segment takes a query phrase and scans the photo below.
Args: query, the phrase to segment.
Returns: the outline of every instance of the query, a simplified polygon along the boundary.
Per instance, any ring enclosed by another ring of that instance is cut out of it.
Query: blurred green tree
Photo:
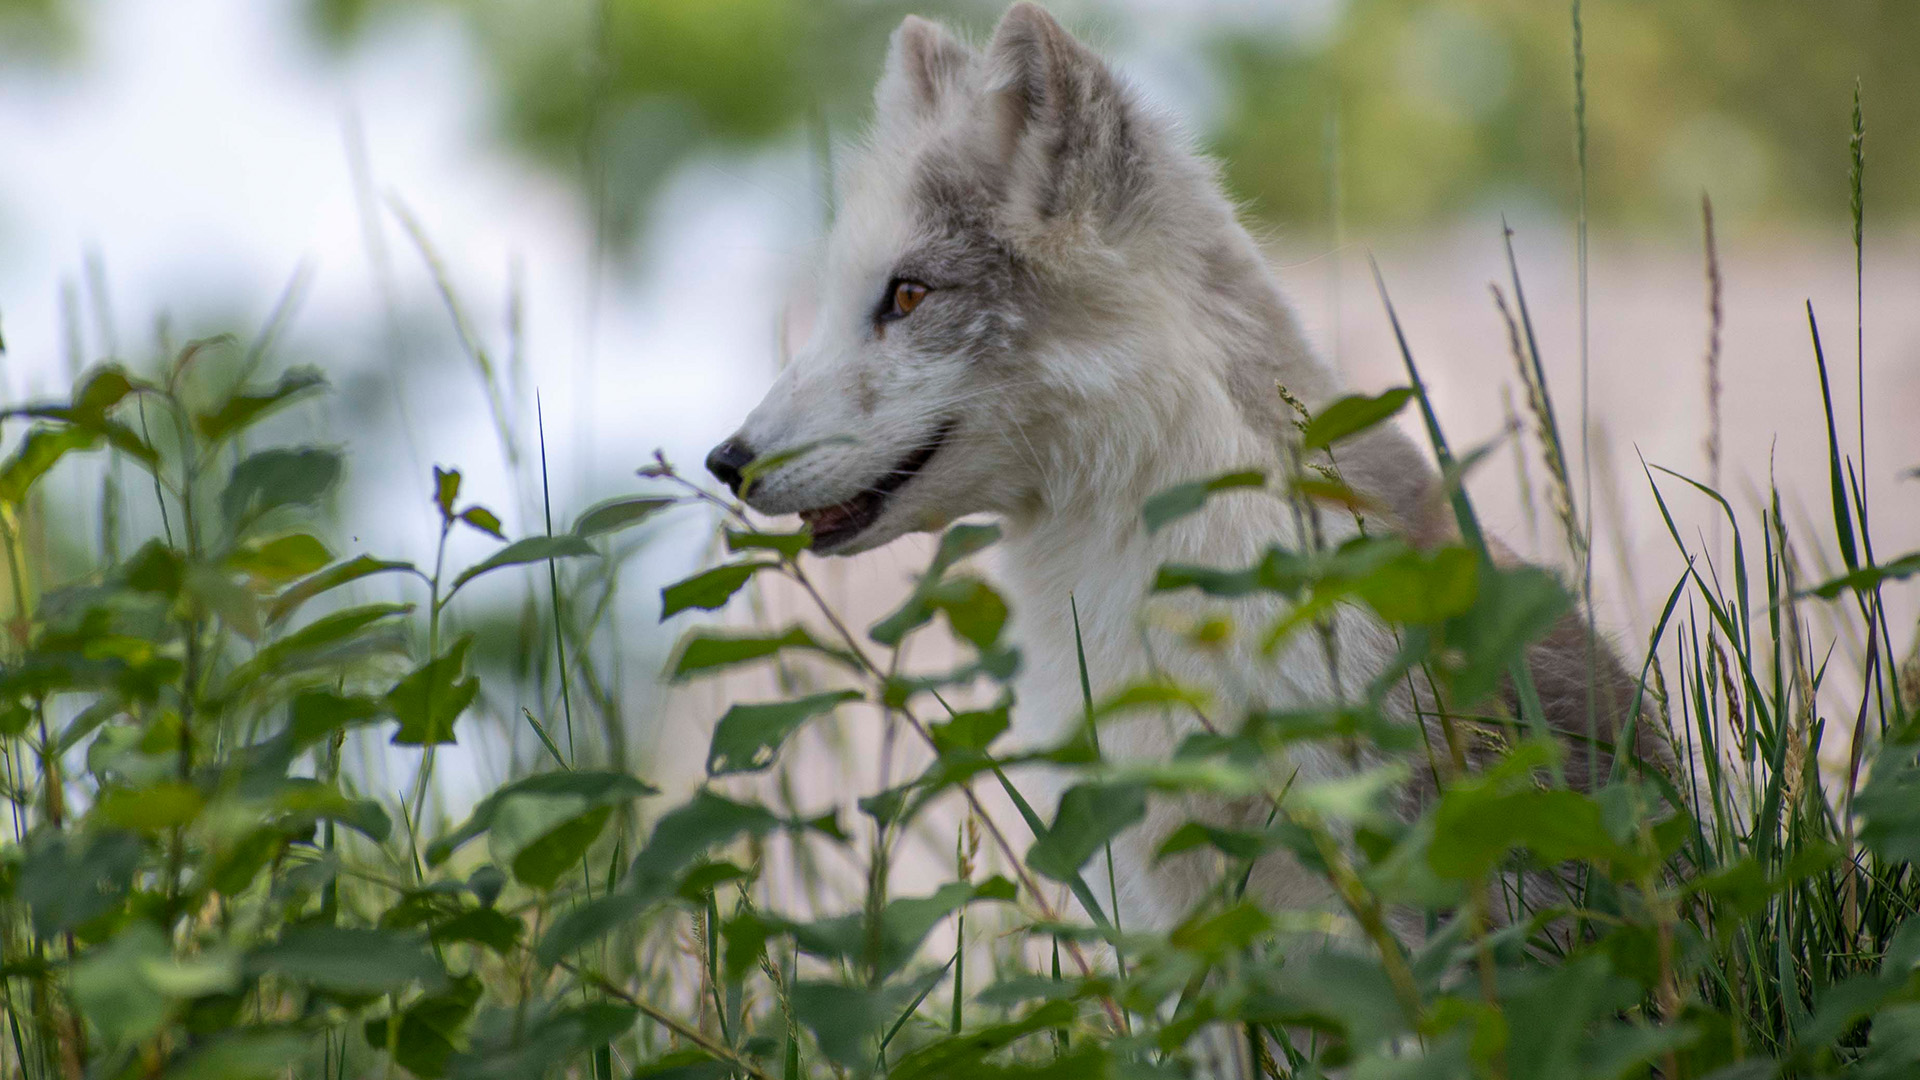
[[[1533,0],[1347,0],[1327,28],[1306,34],[1228,19],[1205,37],[1223,106],[1202,134],[1225,162],[1229,184],[1264,218],[1297,227],[1330,221],[1337,161],[1341,213],[1357,224],[1401,225],[1442,220],[1485,206],[1569,208],[1576,194],[1570,5]],[[1729,224],[1844,215],[1849,103],[1857,77],[1865,87],[1869,136],[1868,204],[1876,213],[1920,210],[1920,189],[1903,181],[1920,169],[1920,7],[1909,0],[1860,0],[1818,5],[1789,0],[1594,0],[1585,7],[1591,207],[1598,221],[1643,226],[1693,219],[1702,189],[1711,192]],[[501,127],[513,142],[586,184],[606,236],[630,239],[661,179],[701,147],[744,147],[795,136],[808,124],[843,132],[858,124],[890,30],[912,9],[981,34],[999,11],[995,3],[825,0],[310,0],[314,26],[341,47],[378,30],[383,13],[430,4],[460,11],[498,78]],[[1150,14],[1118,22],[1118,43],[1147,34]]]

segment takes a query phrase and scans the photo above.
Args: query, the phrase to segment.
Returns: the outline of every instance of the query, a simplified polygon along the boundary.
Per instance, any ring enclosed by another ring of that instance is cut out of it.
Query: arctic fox
[[[847,162],[821,280],[822,300],[813,334],[737,432],[711,452],[708,469],[736,489],[754,457],[815,447],[757,476],[745,499],[765,514],[797,513],[810,525],[814,552],[847,555],[980,513],[1005,523],[1004,580],[1023,657],[1014,733],[1029,743],[1060,737],[1082,715],[1070,597],[1097,695],[1154,673],[1214,689],[1228,706],[1321,704],[1364,687],[1394,654],[1389,630],[1355,607],[1333,616],[1332,647],[1310,632],[1276,655],[1200,656],[1142,617],[1158,568],[1167,562],[1244,567],[1272,543],[1300,549],[1312,528],[1329,544],[1354,534],[1352,514],[1327,512],[1303,523],[1292,501],[1261,492],[1230,493],[1157,532],[1143,527],[1142,502],[1174,484],[1248,468],[1284,476],[1295,430],[1280,386],[1314,411],[1341,396],[1335,375],[1312,355],[1255,241],[1237,220],[1211,166],[1097,56],[1036,5],[1015,4],[981,52],[922,18],[908,17],[893,35],[868,143]],[[1389,426],[1340,444],[1342,479],[1380,505],[1384,523],[1420,545],[1444,540],[1452,523],[1435,472],[1419,449]],[[1625,717],[1631,684],[1604,647],[1591,650],[1577,617],[1536,647],[1532,667],[1549,720],[1566,732],[1588,732],[1589,686],[1606,739]],[[1126,926],[1165,927],[1183,916],[1208,885],[1203,875],[1151,855],[1182,809],[1166,805],[1115,844]],[[1158,717],[1100,731],[1105,751],[1137,757],[1165,756],[1187,731]],[[1252,882],[1268,903],[1312,905],[1325,899],[1313,877],[1270,857]],[[1302,780],[1336,775],[1349,765],[1332,752],[1306,749],[1292,762]],[[1236,605],[1239,626],[1264,628],[1281,610],[1275,600]]]

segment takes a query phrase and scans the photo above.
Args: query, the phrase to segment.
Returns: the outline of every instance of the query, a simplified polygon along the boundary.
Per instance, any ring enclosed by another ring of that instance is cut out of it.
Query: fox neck
[[[1324,400],[1334,379],[1308,352],[1255,251],[1234,261],[1239,272],[1223,287],[1217,277],[1222,259],[1214,253],[1213,274],[1148,290],[1173,300],[1155,304],[1107,339],[1115,344],[1063,359],[1125,374],[1101,398],[1076,401],[1051,422],[1046,487],[1029,512],[1009,515],[1005,566],[1029,673],[1022,686],[1023,711],[1052,731],[1075,713],[1078,689],[1074,611],[1096,694],[1147,674],[1138,616],[1160,566],[1169,562],[1245,566],[1269,543],[1293,544],[1296,522],[1284,501],[1245,494],[1212,500],[1199,512],[1149,534],[1140,511],[1147,498],[1173,485],[1249,468],[1277,475],[1282,464],[1279,382],[1311,401]],[[1240,298],[1236,309],[1222,309],[1221,297]]]

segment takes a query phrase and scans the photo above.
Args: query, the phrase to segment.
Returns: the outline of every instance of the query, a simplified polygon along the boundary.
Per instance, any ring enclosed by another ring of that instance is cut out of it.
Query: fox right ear
[[[998,25],[987,53],[987,92],[991,106],[993,152],[1012,167],[1014,196],[1028,202],[1041,220],[1083,209],[1113,208],[1128,192],[1136,131],[1127,92],[1104,61],[1034,3],[1014,3]]]
[[[883,114],[897,110],[919,117],[931,115],[945,98],[958,88],[973,57],[972,50],[938,23],[909,14],[892,36],[883,76],[876,90],[876,106]]]

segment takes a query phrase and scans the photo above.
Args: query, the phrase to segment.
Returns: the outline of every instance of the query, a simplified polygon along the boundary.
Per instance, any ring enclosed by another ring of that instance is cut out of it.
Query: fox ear
[[[957,90],[974,55],[972,50],[938,23],[908,15],[892,35],[883,76],[876,91],[876,104],[881,114],[902,113],[918,117],[931,115],[945,98]]]
[[[1033,3],[1015,3],[1000,21],[988,49],[988,93],[997,152],[1011,168],[1015,192],[1033,200],[1034,210],[1043,219],[1078,208],[1112,204],[1122,194],[1133,170],[1128,94],[1104,61],[1066,31],[1052,16]]]

